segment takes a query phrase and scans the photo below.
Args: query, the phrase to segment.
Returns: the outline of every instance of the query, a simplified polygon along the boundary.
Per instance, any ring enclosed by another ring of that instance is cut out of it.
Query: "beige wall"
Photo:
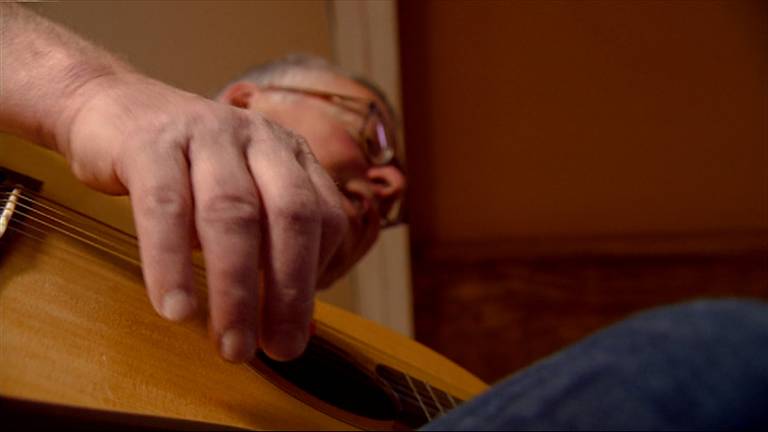
[[[679,1],[515,2],[403,1],[400,6],[404,106],[411,178],[412,235],[418,247],[433,248],[445,243],[496,242],[516,237],[580,236],[768,230],[768,4],[760,1]]]
[[[71,1],[28,4],[31,9],[72,29],[110,51],[119,55],[150,76],[193,92],[210,95],[222,85],[251,66],[289,52],[301,51],[331,57],[330,31],[326,3],[319,1],[296,1],[288,2],[270,1],[248,2],[216,1],[91,2]],[[126,199],[111,199],[91,192],[77,183],[68,172],[63,161],[56,155],[8,137],[0,137],[0,164],[46,179],[46,191],[54,198],[131,232],[133,230]]]
[[[208,94],[216,91],[219,86],[251,66],[289,52],[299,51],[330,57],[331,49],[329,22],[326,1],[262,1],[69,1],[57,3],[37,3],[28,6],[41,14],[66,25],[124,58],[147,74],[168,83],[197,93]]]

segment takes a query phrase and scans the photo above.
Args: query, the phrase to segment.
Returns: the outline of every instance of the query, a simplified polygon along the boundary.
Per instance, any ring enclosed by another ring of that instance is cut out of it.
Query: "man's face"
[[[342,207],[349,220],[349,230],[338,251],[332,258],[319,282],[319,287],[326,287],[352,267],[370,248],[378,236],[381,221],[380,214],[386,214],[390,207],[400,199],[405,187],[405,177],[395,166],[375,166],[370,163],[360,143],[358,134],[365,120],[365,116],[337,105],[325,99],[304,94],[263,89],[249,83],[240,86],[234,85],[222,97],[224,102],[256,111],[273,121],[304,136],[318,160],[337,184],[343,196]],[[288,78],[279,85],[304,88],[377,101],[383,106],[373,93],[363,86],[347,78],[327,73],[312,72]]]

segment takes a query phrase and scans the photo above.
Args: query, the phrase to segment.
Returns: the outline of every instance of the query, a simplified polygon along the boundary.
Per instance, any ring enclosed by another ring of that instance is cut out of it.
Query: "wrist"
[[[118,74],[131,70],[127,65],[61,26],[38,16],[25,8],[14,4],[0,4],[0,17],[3,21],[0,27],[0,50],[5,58],[11,59],[0,71],[0,128],[55,150],[61,151],[59,141],[62,135],[59,130],[63,121],[78,105],[82,89],[101,77]]]
[[[64,85],[56,108],[41,120],[41,129],[42,133],[38,142],[60,153],[69,159],[72,128],[78,116],[92,100],[111,91],[117,86],[119,81],[128,79],[130,73],[117,70],[109,65],[97,66],[88,65],[79,70],[74,66],[71,71],[68,82]]]

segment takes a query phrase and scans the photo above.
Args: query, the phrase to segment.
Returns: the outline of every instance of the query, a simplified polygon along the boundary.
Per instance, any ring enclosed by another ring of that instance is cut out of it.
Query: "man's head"
[[[326,286],[345,272],[367,252],[377,238],[382,220],[398,205],[405,186],[405,178],[392,159],[395,146],[395,116],[393,110],[381,91],[364,80],[355,77],[319,58],[305,55],[293,55],[254,68],[222,89],[216,99],[221,102],[258,112],[267,118],[303,136],[319,161],[339,187],[344,197],[342,205],[350,224],[349,233],[320,280],[320,286]]]

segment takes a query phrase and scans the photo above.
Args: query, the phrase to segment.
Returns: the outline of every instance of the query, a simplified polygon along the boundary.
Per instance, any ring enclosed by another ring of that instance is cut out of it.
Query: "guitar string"
[[[425,385],[429,391],[430,394],[433,400],[436,404],[440,411],[441,411],[444,415],[445,411],[440,402],[433,391],[433,388],[429,383],[425,382]]]
[[[385,377],[377,373],[376,374],[392,391],[397,396],[399,400],[410,403],[410,405],[419,408],[420,406],[418,399],[417,401],[418,396],[414,397],[412,392],[408,389]],[[350,376],[349,369],[346,365],[339,363],[325,362],[329,364],[331,369],[327,371],[327,372],[332,374],[335,370],[341,375],[345,375]],[[321,350],[313,350],[309,347],[307,353],[314,360],[321,360],[327,358],[335,358],[328,353]],[[406,376],[408,375],[390,366],[385,366],[391,369]],[[422,381],[412,377],[413,380]],[[403,392],[398,390],[406,390]],[[428,413],[425,414],[429,417]]]
[[[416,407],[422,409],[429,418],[431,417],[422,401],[417,393],[415,393],[415,390],[410,387],[403,384],[385,379],[386,382],[391,386],[393,391],[400,397],[407,400],[411,405]],[[405,376],[410,377],[408,374],[404,374]],[[416,378],[411,377],[412,380]]]
[[[409,384],[412,384],[416,393],[419,397],[420,402],[426,401],[425,405],[429,404],[431,399],[432,409],[433,407],[436,415],[441,415],[445,413],[445,411],[442,406],[442,405],[435,394],[432,390],[432,386],[427,382],[419,380],[406,374]],[[424,394],[423,392],[419,392],[415,387],[414,381],[419,382],[427,389],[428,394]]]
[[[122,250],[129,255],[136,255],[135,252],[138,245],[135,238],[129,234],[112,227],[81,213],[71,209],[65,208],[64,209],[93,223],[121,234],[124,238],[119,240],[129,244],[123,245],[129,249]],[[55,206],[61,206],[47,198],[28,190],[24,190],[24,194],[16,195],[53,212],[66,216],[63,211],[44,204],[39,200],[32,199],[26,196],[27,194],[38,195],[39,198],[48,202]],[[70,226],[80,232],[94,238],[109,242],[85,230],[73,226],[62,220],[30,207],[22,204],[21,206],[65,225]],[[93,244],[82,238],[67,231],[52,227],[57,230],[87,243]],[[137,259],[128,257],[127,260],[134,264],[140,264]],[[11,192],[2,192],[2,194],[11,195]],[[24,212],[18,211],[23,216],[27,215]],[[101,249],[106,250],[98,245],[93,245]],[[204,268],[197,267],[203,272]],[[107,251],[114,254],[115,251]]]
[[[138,246],[138,242],[135,236],[108,225],[89,216],[71,209],[62,206],[44,197],[38,195],[38,199],[28,197],[23,194],[18,196],[41,208],[68,218],[64,219],[49,214],[44,211],[38,210],[22,204],[26,208],[56,222],[76,230],[83,234],[107,244],[107,246],[118,249],[122,254],[133,255],[140,259],[136,253]],[[78,223],[72,216],[78,217],[93,226],[94,225],[101,231],[101,235],[87,231],[74,225]],[[199,273],[204,271],[203,267],[193,262],[193,270]],[[41,200],[47,201],[50,205],[44,204]],[[61,209],[54,208],[55,206],[62,207]],[[67,223],[67,219],[68,219],[73,223]]]
[[[125,245],[119,245],[115,243],[98,236],[72,224],[63,219],[55,218],[48,214],[43,211],[37,209],[27,205],[23,203],[17,203],[18,208],[22,208],[27,210],[32,213],[34,213],[52,220],[63,225],[67,228],[69,228],[81,234],[98,240],[107,243],[111,246],[118,247],[122,247]],[[20,214],[25,215],[24,212]]]
[[[141,262],[134,250],[128,250],[124,249],[121,251],[115,248],[111,248],[93,241],[89,240],[69,231],[60,228],[22,211],[15,211],[18,215],[28,219],[33,222],[46,228],[48,231],[35,226],[34,224],[26,223],[19,218],[11,219],[11,222],[26,226],[30,228],[43,233],[56,232],[82,242],[101,251],[109,254],[124,261],[134,265],[141,266]],[[205,273],[204,269],[193,267],[193,276],[205,278]]]
[[[69,236],[75,239],[83,242],[102,251],[107,252],[130,263],[137,265],[141,265],[139,261],[129,256],[124,255],[119,252],[72,233],[54,226],[31,215],[20,211],[14,213],[49,228],[50,230],[59,232]],[[29,226],[34,229],[35,229],[32,225],[20,220],[16,219],[17,222],[22,225]],[[38,231],[45,231],[38,228]],[[14,218],[10,221],[13,222]]]
[[[357,343],[364,344],[370,350],[376,352],[379,356],[390,359],[394,364],[399,360],[387,352],[382,350],[375,346],[367,343],[367,341],[349,334],[340,331],[330,326],[323,326],[324,330],[335,335],[340,338],[353,340]],[[464,401],[451,395],[451,393],[441,389],[439,386],[433,386],[434,388],[439,389],[449,397],[454,405],[455,406],[460,405],[454,401]],[[418,370],[425,375],[432,375],[428,372],[424,371],[424,370],[413,365],[409,365],[414,369]],[[399,372],[410,376],[415,379],[419,379],[407,374],[399,369],[389,366],[393,369]],[[419,380],[425,383],[429,383],[427,381]]]
[[[434,391],[438,391],[445,395],[445,398],[452,404],[454,409],[457,405],[452,396],[447,392],[437,387],[433,386],[428,382],[410,376],[411,380],[420,381],[428,391],[429,395],[437,408],[443,413],[445,413],[445,409],[452,409],[448,406],[443,407],[443,404],[437,396]],[[421,396],[425,396],[423,392]]]
[[[408,382],[413,392],[413,393],[416,397],[420,406],[426,415],[428,420],[431,422],[432,418],[429,413],[413,383],[409,376],[406,373],[406,379]]]
[[[26,196],[26,194],[16,196],[36,206],[40,207],[44,210],[40,210],[20,202],[17,205],[43,216],[51,220],[66,226],[95,239],[108,243],[112,246],[121,247],[131,246],[135,247],[136,243],[134,238],[124,233],[125,238],[120,238],[114,237],[110,240],[72,224],[77,222],[71,217],[64,219],[48,213],[46,211],[58,214],[62,216],[68,216],[61,210],[46,205],[40,201]],[[86,219],[86,222],[96,222],[86,216],[72,211],[74,215]],[[115,241],[124,243],[122,245],[115,243]],[[114,231],[120,233],[116,228]],[[70,224],[67,220],[72,222]]]
[[[102,232],[116,237],[118,235],[122,236],[122,241],[128,241],[135,240],[135,236],[109,225],[78,211],[61,205],[33,191],[24,188],[22,194],[14,194],[12,191],[3,193],[6,195],[14,195],[63,216],[76,216],[87,221],[91,224],[100,227]],[[47,205],[43,203],[48,203]]]
[[[116,228],[107,225],[86,215],[70,209],[64,209],[72,215],[67,215],[64,211],[43,203],[41,199],[51,202],[41,196],[36,199],[28,197],[26,193],[16,196],[44,209],[65,217],[75,223],[73,216],[79,217],[87,222],[97,226],[101,229],[102,233],[112,235],[112,241],[123,242],[125,246],[135,247],[137,243],[135,237]],[[106,242],[110,242],[110,240],[67,223],[66,220],[47,214],[40,210],[24,205],[26,208],[44,215],[49,218],[79,231],[91,237],[99,239]],[[123,238],[118,238],[119,234]]]
[[[139,266],[141,265],[140,261],[103,245],[96,243],[64,229],[54,226],[31,215],[17,209],[14,213],[18,213],[22,216],[29,218],[53,230],[76,239],[98,249],[111,254],[132,264]],[[109,241],[70,224],[65,221],[28,206],[21,204],[20,206],[71,228],[88,236],[109,243]],[[23,194],[14,194],[11,192],[3,192],[4,195],[14,195],[25,199],[46,209],[66,216],[63,212],[26,196]],[[416,398],[409,396],[393,389],[398,396],[403,397],[413,403],[423,406],[418,394],[416,394]],[[137,243],[133,237],[126,233],[115,229],[118,232],[126,237],[126,239],[118,239],[137,247]],[[111,229],[111,227],[78,212],[72,210],[72,212],[90,221]],[[46,231],[15,219],[16,223],[45,234]],[[22,230],[13,228],[13,230],[29,236],[29,237],[42,242],[44,239],[30,235]],[[195,270],[199,270],[204,273],[194,275],[205,278],[204,269],[194,265]],[[387,382],[391,385],[398,387],[402,390],[410,390],[403,386]],[[434,395],[431,395],[437,406],[441,407]],[[452,402],[454,398],[446,392]],[[411,378],[410,375],[403,373],[407,378]],[[117,246],[113,242],[110,246]],[[425,385],[430,384],[424,380]],[[26,190],[25,193],[31,192]],[[428,412],[424,413],[429,416]]]
[[[88,232],[80,228],[71,227],[108,244],[113,247],[122,248],[123,253],[131,255],[135,252],[138,247],[138,242],[135,236],[106,224],[85,214],[63,206],[41,195],[29,190],[25,189],[23,194],[15,195],[18,197],[26,200],[45,209],[63,216],[76,216],[99,228],[102,233],[111,236],[115,240],[123,243],[122,245],[116,244],[105,238],[96,234]],[[63,224],[68,225],[65,220],[44,213],[40,213],[51,219]],[[205,270],[203,266],[193,263],[193,267],[194,271],[204,274]],[[12,195],[12,192],[4,192],[3,195]],[[37,199],[29,197],[25,195],[35,195]],[[44,204],[42,201],[48,202],[49,205]],[[76,223],[71,217],[68,218]],[[59,206],[61,209],[54,208]],[[121,238],[117,237],[118,234]]]
[[[413,406],[421,408],[424,412],[428,419],[432,417],[424,405],[419,396],[414,390],[396,382],[382,377],[401,401],[410,403]],[[48,233],[45,230],[19,220],[12,219],[8,228],[30,238],[42,242],[46,239],[34,235],[23,229],[16,228],[16,225],[36,231],[44,235]],[[119,257],[138,266],[140,263],[128,257],[121,256]],[[323,356],[312,353],[308,353],[311,360],[317,360]],[[98,248],[104,250],[97,245],[90,243],[79,237],[73,236],[77,240],[85,242],[90,245]],[[393,368],[408,378],[413,378],[403,372]],[[114,253],[111,250],[106,252]]]
[[[5,193],[9,194],[12,193],[14,189],[21,188],[23,192],[23,196],[30,196],[39,202],[47,202],[49,206],[60,208],[71,214],[77,215],[94,223],[94,224],[102,226],[109,229],[109,231],[118,233],[127,238],[133,238],[132,234],[109,225],[103,222],[77,210],[65,206],[51,199],[40,193],[22,186],[15,186]],[[60,211],[57,211],[61,214],[65,214]]]
[[[445,392],[450,401],[454,406],[455,407],[458,405],[456,401],[456,398],[449,393]],[[461,402],[460,400],[459,405]]]
[[[95,247],[101,250],[112,254],[133,264],[140,264],[140,259],[137,252],[138,243],[134,238],[122,240],[125,244],[119,245],[66,222],[66,221],[21,203],[17,203],[18,208],[13,212],[48,227],[53,230],[77,239]],[[92,240],[87,239],[71,231],[55,226],[19,209],[21,207],[53,221],[61,224],[93,239],[95,239],[106,244],[100,244]],[[199,276],[205,276],[205,269],[201,266],[193,263],[193,271]]]
[[[55,228],[44,222],[38,221],[34,221],[43,226],[43,228],[39,227],[16,218],[10,221],[9,228],[15,225],[19,225],[23,228],[14,230],[23,234],[25,233],[24,228],[33,230],[44,235],[48,234],[52,231],[61,233],[69,237],[73,238],[99,250],[107,253],[130,264],[141,267],[140,261],[132,257],[123,255],[118,252],[102,246],[67,232]],[[205,272],[193,272],[193,279],[196,284],[205,284]],[[42,238],[30,235],[29,237],[39,241],[43,242],[46,241]],[[35,218],[22,214],[21,215],[31,219]]]
[[[419,408],[419,402],[404,388],[400,386],[396,386],[407,391],[402,393],[397,389],[392,387],[397,385],[384,378],[382,378],[384,382],[392,391],[400,401],[407,402],[412,406]],[[350,373],[350,368],[344,363],[326,362],[324,372],[331,375],[337,374],[343,378],[344,376],[351,377],[355,374]],[[322,361],[328,359],[334,359],[335,357],[321,351],[313,351],[308,348],[306,356],[314,361]]]
[[[19,233],[20,234],[28,237],[38,241],[43,242],[45,241],[42,237],[37,237],[27,232],[22,229],[17,228],[13,225],[9,225],[8,228],[9,231],[14,231]]]
[[[14,228],[15,231],[23,235],[29,233],[24,229],[36,231],[44,236],[48,234],[52,231],[61,231],[52,228],[43,222],[36,222],[42,225],[42,227],[34,225],[18,219],[12,219],[9,225],[9,229]],[[68,233],[62,233],[66,236],[73,238],[99,250],[107,253],[130,264],[134,265],[140,268],[141,266],[139,261],[131,257],[120,254],[117,252],[88,241]],[[194,273],[193,276],[195,283],[199,284],[205,282],[205,275]],[[39,237],[29,234],[28,237],[41,242],[45,242],[44,237]],[[15,225],[19,225],[21,228],[15,228]]]

